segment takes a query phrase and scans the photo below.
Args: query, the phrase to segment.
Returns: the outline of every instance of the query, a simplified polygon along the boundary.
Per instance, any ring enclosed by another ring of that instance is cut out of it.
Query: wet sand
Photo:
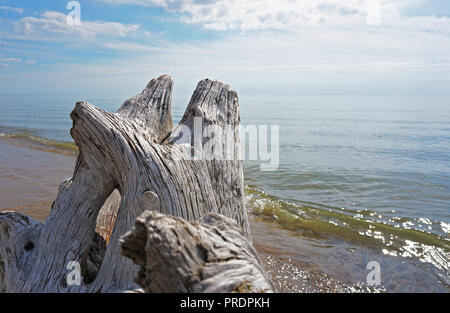
[[[0,161],[0,211],[9,210],[24,213],[39,221],[44,221],[49,214],[51,205],[56,197],[58,188],[62,181],[72,176],[75,157],[65,152],[47,148],[38,144],[26,142],[15,139],[0,138],[0,153],[2,157]],[[282,245],[289,241],[290,236],[286,230],[281,229],[274,224],[250,214],[250,223],[253,240],[256,247],[266,268],[271,275],[279,292],[359,292],[376,291],[359,286],[346,284],[316,270],[306,260],[305,263]]]
[[[46,213],[41,209],[50,207],[52,202],[56,196],[59,184],[65,179],[71,177],[74,165],[74,156],[60,154],[35,144],[9,139],[0,139],[0,209],[5,210],[5,209],[14,210],[18,208],[23,208],[22,212],[32,215],[37,219],[41,219]]]
[[[302,256],[311,252],[313,254],[308,258],[315,257],[306,242],[299,240],[293,240],[292,234],[281,228],[276,224],[268,222],[250,213],[250,225],[252,238],[255,246],[267,271],[271,274],[278,292],[289,293],[344,293],[367,292],[376,293],[386,291],[382,288],[369,287],[363,283],[357,284],[345,282],[322,272],[305,258]],[[292,241],[296,241],[297,245],[292,246]],[[298,253],[293,252],[296,247]]]

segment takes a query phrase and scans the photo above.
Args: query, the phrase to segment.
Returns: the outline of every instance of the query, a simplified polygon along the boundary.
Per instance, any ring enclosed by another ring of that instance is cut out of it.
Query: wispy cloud
[[[6,11],[8,12],[12,12],[20,14],[23,14],[23,8],[12,7],[6,6],[0,6],[0,10]]]
[[[3,62],[12,62],[17,63],[22,62],[22,59],[18,58],[4,58],[0,59]]]
[[[0,58],[0,66],[6,68],[7,68],[13,63],[22,63],[23,60],[19,58]]]
[[[53,11],[47,11],[38,16],[30,16],[24,17],[14,22],[12,31],[1,34],[3,39],[39,42],[63,42],[67,44],[67,47],[86,47],[90,49],[102,47],[110,50],[133,51],[143,51],[152,50],[152,42],[155,42],[155,37],[149,31],[142,29],[138,24],[125,24],[116,22],[104,21],[93,21],[83,20],[81,25],[69,25],[67,22],[67,17],[64,13]],[[0,44],[6,45],[7,41],[0,41]]]
[[[266,93],[268,88],[279,88],[293,92],[301,92],[307,90],[315,92],[325,92],[331,89],[347,92],[357,86],[373,90],[398,86],[406,86],[412,81],[417,82],[449,79],[450,73],[450,58],[445,57],[450,54],[450,41],[435,33],[400,30],[372,29],[368,27],[350,32],[344,29],[323,27],[310,27],[300,32],[259,32],[244,36],[237,34],[213,41],[200,41],[188,43],[168,43],[157,48],[145,50],[135,50],[125,58],[115,60],[104,64],[60,63],[53,65],[44,76],[53,82],[54,86],[60,86],[65,81],[57,81],[56,77],[70,74],[71,79],[66,83],[75,84],[81,89],[90,90],[96,86],[103,86],[106,90],[129,91],[131,95],[137,87],[153,76],[166,73],[171,74],[177,83],[177,89],[189,93],[193,83],[206,77],[226,81],[239,90],[258,90]],[[131,52],[136,47],[129,46]]]
[[[64,39],[77,41],[80,37],[86,39],[93,39],[97,37],[106,37],[113,38],[131,36],[135,34],[139,30],[139,26],[134,24],[124,24],[115,22],[95,21],[84,21],[79,25],[69,25],[67,22],[67,16],[60,12],[48,11],[43,13],[41,17],[32,17],[34,16],[25,17],[15,22],[15,32],[21,34],[25,35],[31,39],[40,37],[49,39],[58,40]]]
[[[444,81],[450,78],[450,17],[410,16],[401,14],[400,6],[413,0],[399,0],[392,6],[393,1],[382,1],[386,4],[381,26],[371,26],[366,23],[367,1],[321,0],[316,1],[260,0],[239,1],[205,0],[96,0],[110,3],[158,6],[176,14],[163,14],[164,18],[168,15],[171,22],[164,22],[159,10],[148,9],[149,15],[141,14],[131,24],[110,22],[116,19],[124,22],[123,12],[131,9],[118,6],[108,6],[108,15],[94,15],[98,20],[82,20],[81,26],[68,26],[64,13],[49,11],[37,16],[24,17],[17,20],[12,31],[0,34],[1,38],[18,46],[4,46],[8,56],[20,56],[23,60],[38,59],[40,66],[25,66],[26,60],[16,64],[17,71],[3,70],[1,80],[4,90],[15,81],[32,80],[39,74],[39,80],[47,82],[48,89],[72,90],[73,84],[87,92],[132,91],[151,77],[166,73],[172,74],[178,85],[191,91],[192,82],[208,77],[230,82],[235,88],[264,91],[268,88],[286,88],[290,91],[305,90],[321,90],[328,87],[351,92],[358,84],[361,88],[372,89],[402,85],[407,89],[409,82],[415,81],[416,85],[428,84],[429,88],[442,86]],[[160,18],[162,24],[152,30],[154,23],[145,23],[152,17]],[[188,28],[172,21],[179,18],[195,25]],[[156,36],[163,27],[170,35]],[[215,32],[200,30],[201,26],[219,31]],[[187,29],[196,31],[195,36],[190,37]],[[11,68],[14,63],[2,62]],[[55,41],[65,43],[55,45]]]
[[[323,0],[319,1],[303,0],[294,1],[290,0],[205,0],[201,1],[187,0],[96,0],[103,2],[121,4],[150,5],[162,7],[170,12],[175,12],[183,14],[182,18],[185,22],[203,25],[204,28],[220,31],[233,30],[242,30],[240,31],[275,29],[293,29],[303,26],[327,24],[345,24],[359,22],[366,22],[368,16],[372,14],[396,15],[402,1],[382,0]]]

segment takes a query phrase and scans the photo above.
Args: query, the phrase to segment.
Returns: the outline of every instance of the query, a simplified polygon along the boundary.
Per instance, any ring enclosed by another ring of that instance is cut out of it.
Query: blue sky
[[[167,73],[173,77],[178,95],[190,94],[199,80],[207,77],[228,82],[241,93],[280,94],[450,94],[450,1],[432,0],[208,0],[81,0],[81,25],[68,25],[66,21],[67,1],[0,0],[0,94],[50,94],[110,96],[128,97],[140,91],[151,78]]]

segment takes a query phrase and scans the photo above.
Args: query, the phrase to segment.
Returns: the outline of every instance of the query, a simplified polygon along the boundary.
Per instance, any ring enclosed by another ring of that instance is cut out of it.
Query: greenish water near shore
[[[3,127],[3,130],[9,130],[11,133],[0,133],[0,136],[7,139],[15,139],[27,141],[33,144],[39,144],[44,147],[57,149],[62,152],[77,153],[78,149],[76,145],[73,141],[63,141],[53,140],[37,136],[35,136],[23,131],[27,131],[22,129],[21,130],[17,130]]]

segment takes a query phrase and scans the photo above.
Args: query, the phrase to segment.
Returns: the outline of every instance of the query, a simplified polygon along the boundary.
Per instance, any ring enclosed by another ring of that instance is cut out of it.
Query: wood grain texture
[[[136,281],[145,292],[168,293],[199,293],[210,292],[219,293],[242,292],[273,292],[273,284],[264,269],[258,255],[253,246],[236,222],[222,215],[212,214],[204,216],[199,223],[187,221],[181,218],[161,214],[155,211],[146,211],[136,220],[134,229],[121,238],[122,255],[132,259],[135,264],[141,267]]]
[[[137,289],[134,279],[139,269],[131,260],[120,255],[119,238],[133,227],[135,220],[146,210],[156,210],[162,213],[183,218],[187,221],[197,221],[210,213],[223,214],[236,222],[247,239],[251,242],[247,216],[243,199],[243,180],[242,163],[239,159],[239,126],[239,105],[237,95],[228,85],[216,81],[204,80],[198,84],[180,124],[172,131],[171,103],[172,81],[166,74],[149,83],[142,93],[126,101],[117,113],[110,113],[85,102],[78,102],[70,115],[73,122],[71,133],[79,151],[73,176],[61,184],[50,214],[45,223],[39,223],[19,213],[0,213],[0,290],[6,292],[111,292]],[[73,261],[79,262],[86,276],[82,286],[68,286],[65,281],[69,271],[66,266]],[[215,127],[215,133],[225,134],[226,140],[221,135],[199,140],[190,135],[195,133],[195,124]],[[201,158],[191,159],[192,151],[197,151]],[[101,235],[107,242],[101,241],[97,234]]]

